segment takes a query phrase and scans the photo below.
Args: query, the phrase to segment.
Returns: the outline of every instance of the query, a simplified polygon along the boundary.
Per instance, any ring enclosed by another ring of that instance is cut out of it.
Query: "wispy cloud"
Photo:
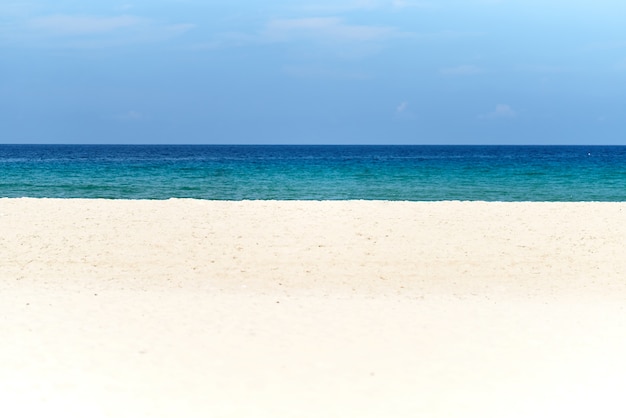
[[[398,0],[392,0],[391,3],[392,8],[396,10],[406,9],[413,8],[426,9],[430,9],[435,7],[435,3],[420,1]]]
[[[324,17],[309,17],[286,19],[273,19],[268,21],[256,32],[226,32],[217,34],[210,40],[191,45],[189,49],[206,50],[211,50],[252,45],[288,44],[298,42],[305,42],[322,47],[325,52],[344,59],[351,59],[360,58],[378,53],[384,46],[386,41],[401,38],[409,38],[415,35],[411,33],[404,32],[395,27],[374,25],[358,25],[349,23],[337,16],[326,16]]]
[[[619,71],[626,71],[626,59],[624,59],[620,62],[619,62],[615,65],[615,69]]]
[[[113,115],[112,119],[123,121],[139,121],[148,119],[147,116],[140,112],[135,110],[129,110],[129,111],[114,115]]]
[[[28,26],[33,29],[44,31],[53,34],[88,34],[114,31],[123,28],[136,27],[142,23],[142,19],[127,15],[111,17],[87,16],[55,15],[40,17],[32,19],[28,22]]]
[[[395,118],[398,119],[411,120],[416,118],[410,108],[409,103],[408,101],[403,101],[397,105],[395,109]]]
[[[297,39],[306,39],[336,41],[374,41],[388,39],[394,37],[407,36],[395,28],[386,26],[362,25],[355,25],[347,23],[342,19],[338,17],[308,17],[310,18],[286,19],[278,19],[269,21],[266,26],[262,34],[264,39],[272,41],[287,41]]]
[[[440,70],[440,74],[451,76],[458,76],[473,75],[480,74],[484,72],[481,68],[473,65],[458,65],[460,66],[444,68]]]
[[[4,30],[6,35],[5,42],[15,45],[27,45],[53,47],[90,48],[113,46],[143,42],[153,42],[160,41],[174,37],[193,29],[195,25],[186,23],[180,24],[164,24],[151,19],[129,15],[105,16],[56,14],[29,18],[13,23],[9,29]]]
[[[226,48],[240,47],[251,44],[260,43],[261,41],[258,36],[248,34],[240,32],[225,32],[217,35],[212,39],[208,41],[195,43],[189,46],[188,49],[195,50],[214,50]]]
[[[582,51],[602,51],[620,49],[626,49],[626,40],[621,40],[609,41],[601,42],[589,43],[582,46]]]
[[[26,17],[31,16],[35,13],[43,9],[43,5],[28,1],[23,0],[19,1],[3,0],[0,5],[0,17],[13,19],[18,18],[22,18]]]
[[[572,71],[572,68],[568,68],[563,66],[549,65],[540,64],[538,65],[526,65],[518,67],[518,70],[525,72],[545,74],[549,74],[564,73]]]
[[[406,112],[408,108],[408,102],[406,101],[402,101],[396,108],[396,113],[399,114]]]
[[[316,66],[309,66],[302,65],[298,66],[288,66],[283,69],[283,71],[286,75],[297,78],[303,78],[337,80],[352,80],[357,81],[370,79],[372,77],[365,72],[349,71],[339,69],[323,68]]]
[[[494,110],[479,116],[479,118],[484,119],[493,119],[512,118],[516,116],[517,112],[510,106],[506,104],[497,104]]]
[[[319,1],[312,3],[297,6],[296,9],[297,10],[309,13],[340,13],[354,11],[396,10],[400,10],[412,8],[430,8],[434,7],[435,3],[425,1],[407,0],[352,0],[350,1]]]

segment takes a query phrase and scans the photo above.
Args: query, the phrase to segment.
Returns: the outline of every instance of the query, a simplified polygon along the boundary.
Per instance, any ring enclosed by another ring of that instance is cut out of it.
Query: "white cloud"
[[[143,115],[139,112],[132,110],[128,112],[127,113],[125,116],[127,119],[134,120],[138,120],[143,118]]]
[[[393,27],[366,25],[354,25],[345,23],[342,18],[334,17],[312,17],[308,18],[288,19],[276,19],[268,22],[262,36],[267,40],[274,41],[287,41],[295,39],[308,39],[338,41],[374,41],[403,36],[403,34]]]
[[[563,73],[568,72],[573,70],[570,68],[560,66],[548,65],[524,65],[517,68],[521,71],[534,73],[547,74],[552,74]]]
[[[127,15],[112,17],[84,16],[55,15],[31,19],[28,24],[31,28],[55,34],[88,34],[114,31],[118,29],[136,26],[142,24],[142,19]]]
[[[135,110],[131,110],[126,112],[113,116],[113,119],[121,120],[126,121],[136,121],[145,120],[146,116],[142,114],[142,113]]]
[[[163,32],[168,33],[172,35],[177,35],[191,30],[197,27],[195,24],[184,23],[186,24],[176,24],[164,26],[162,28]]]
[[[276,19],[269,20],[258,32],[229,32],[217,33],[209,40],[190,45],[188,49],[206,50],[264,44],[285,43],[297,41],[306,41],[322,44],[326,47],[331,46],[335,55],[350,58],[360,58],[378,53],[383,48],[386,41],[397,39],[407,39],[415,41],[452,40],[473,37],[484,36],[482,32],[461,32],[447,31],[418,33],[405,31],[393,26],[351,24],[341,17],[337,16],[317,16],[311,17]],[[407,3],[401,0],[394,2],[385,2],[392,5],[396,2],[396,7],[426,7],[427,3],[415,2]],[[367,7],[367,5],[381,3],[365,1],[349,3],[354,7]],[[482,70],[469,66],[465,68],[456,69],[456,71],[477,72]],[[345,48],[347,42],[351,44],[349,48]]]
[[[404,0],[396,0],[392,1],[392,7],[395,9],[403,9],[411,6],[411,2]]]
[[[461,66],[444,68],[440,70],[440,73],[444,75],[457,76],[470,75],[474,75],[479,74],[485,72],[481,68],[471,65],[459,65]]]
[[[297,78],[329,79],[332,80],[351,80],[358,81],[370,79],[371,76],[362,72],[356,72],[317,67],[313,66],[288,66],[283,69],[283,72],[289,76]]]
[[[513,108],[508,105],[504,104],[497,104],[494,110],[488,113],[481,115],[480,118],[485,119],[492,119],[511,118],[516,117],[517,113]]]
[[[15,23],[9,28],[5,28],[6,42],[15,45],[32,45],[48,47],[91,48],[110,47],[138,43],[157,42],[178,36],[194,28],[195,25],[186,23],[166,25],[150,19],[128,15],[108,16],[57,14],[26,19]]]
[[[415,117],[412,111],[410,110],[408,101],[403,101],[397,105],[395,109],[395,118],[399,120],[413,120],[416,118]]]
[[[333,16],[325,17],[310,17],[287,19],[274,19],[267,22],[261,31],[256,33],[232,32],[226,32],[216,35],[211,41],[203,42],[190,46],[191,49],[216,49],[232,47],[237,47],[254,44],[266,44],[285,43],[297,41],[307,41],[326,44],[347,43],[353,43],[352,48],[348,49],[336,48],[337,55],[351,57],[368,55],[380,51],[374,47],[376,43],[390,39],[413,36],[412,34],[400,31],[394,27],[371,25],[355,25],[347,23],[341,18]],[[360,49],[356,47],[357,43],[361,45]]]
[[[622,60],[622,61],[615,65],[615,69],[622,71],[626,70],[626,59]]]
[[[616,41],[610,41],[590,43],[587,44],[582,47],[582,50],[587,51],[602,51],[609,50],[622,49],[626,48],[626,40],[618,40]]]
[[[433,3],[427,2],[418,1],[398,0],[392,0],[391,3],[392,8],[397,10],[401,9],[414,8],[429,9],[435,7]]]
[[[0,6],[0,17],[21,18],[30,15],[42,7],[36,5],[29,2],[19,1],[8,1],[4,0]]]
[[[218,35],[213,39],[207,42],[196,43],[189,46],[188,49],[195,50],[211,50],[234,47],[238,47],[259,42],[259,37],[239,32],[225,32]]]
[[[309,4],[297,7],[296,9],[308,13],[340,13],[356,11],[393,10],[398,10],[410,8],[429,8],[434,7],[432,3],[423,1],[401,0],[364,0],[338,1],[318,1],[314,4]]]

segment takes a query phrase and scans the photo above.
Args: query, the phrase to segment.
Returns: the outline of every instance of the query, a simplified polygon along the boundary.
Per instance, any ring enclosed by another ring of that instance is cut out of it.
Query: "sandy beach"
[[[0,199],[0,404],[8,416],[125,417],[486,417],[625,416],[622,392],[626,382],[626,203],[490,203],[482,202],[264,201],[223,202],[179,199],[147,201],[57,199]]]

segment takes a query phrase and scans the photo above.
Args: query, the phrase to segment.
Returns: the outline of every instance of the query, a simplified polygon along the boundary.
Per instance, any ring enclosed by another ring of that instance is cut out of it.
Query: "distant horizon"
[[[312,143],[306,144],[302,143],[0,143],[0,146],[188,146],[192,147],[197,146],[277,146],[302,147],[314,147],[318,146],[323,147],[383,147],[387,146],[412,147],[505,147],[509,146],[514,147],[626,147],[626,144],[552,144],[548,143],[544,144],[535,143],[521,144],[492,144],[470,143],[444,144],[429,143],[419,144],[406,144],[394,143],[390,144],[374,143]]]

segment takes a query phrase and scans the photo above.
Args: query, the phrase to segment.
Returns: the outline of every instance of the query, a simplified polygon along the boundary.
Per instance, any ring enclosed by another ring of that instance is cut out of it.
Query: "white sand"
[[[0,405],[2,416],[133,417],[485,417],[625,416],[626,406],[622,399],[626,384],[626,203],[340,202],[215,202],[188,200],[140,201],[0,199]]]

